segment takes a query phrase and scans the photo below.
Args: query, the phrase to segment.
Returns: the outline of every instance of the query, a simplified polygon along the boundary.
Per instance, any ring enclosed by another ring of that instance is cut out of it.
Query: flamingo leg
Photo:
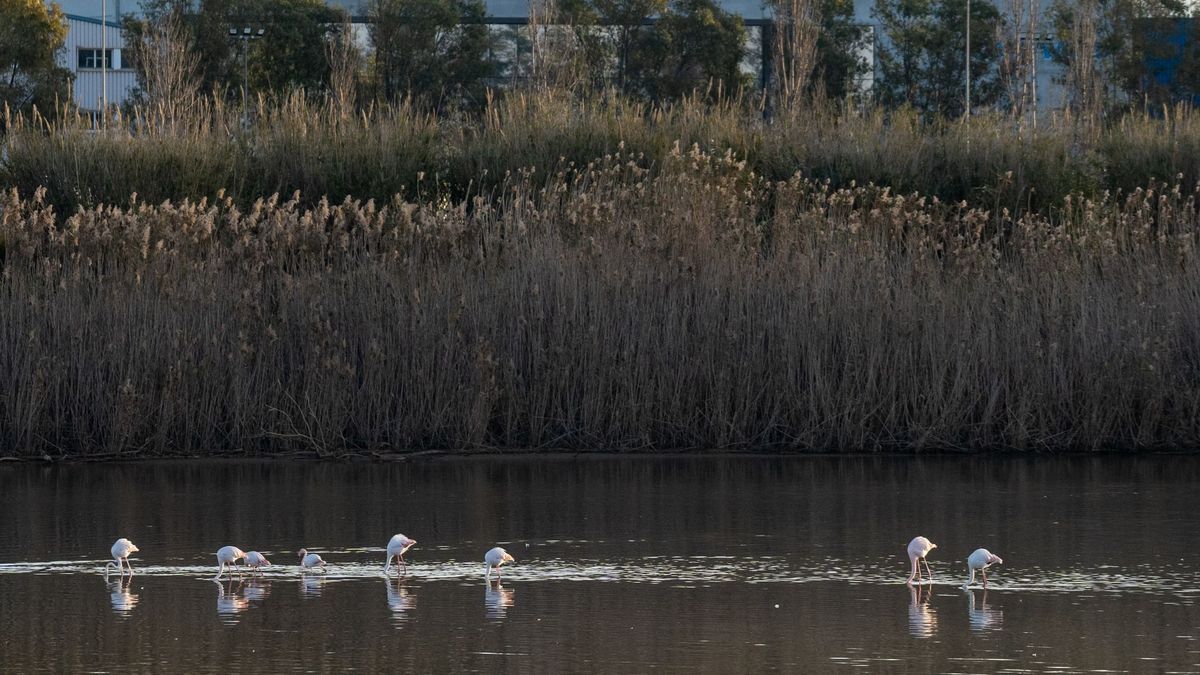
[[[917,564],[915,557],[912,561],[912,570],[908,578],[906,584],[912,586],[914,579],[918,576],[919,572]],[[919,578],[918,581],[919,584]]]
[[[403,558],[403,553],[397,556],[400,563],[401,569],[403,574],[406,575],[407,572],[406,567],[406,563]],[[398,572],[398,575],[402,572]]]
[[[986,567],[981,569],[981,572],[983,580],[983,585],[986,589],[988,584],[986,572]]]
[[[128,568],[129,572],[129,576],[132,577],[134,574],[134,570],[131,563],[128,558],[124,559],[125,564]]]
[[[924,561],[930,584],[933,580],[933,577],[931,569],[926,558],[922,558],[923,563]]]

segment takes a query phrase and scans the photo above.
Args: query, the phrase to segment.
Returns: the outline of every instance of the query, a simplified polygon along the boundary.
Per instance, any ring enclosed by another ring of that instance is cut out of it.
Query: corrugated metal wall
[[[116,51],[123,47],[120,28],[112,26],[103,26],[99,22],[68,18],[68,32],[65,46],[59,57],[60,64],[74,73],[73,96],[75,101],[82,109],[97,110],[101,107],[103,83],[103,75],[99,69],[79,69],[79,49],[101,49],[103,32],[107,31],[107,48],[114,50],[114,62],[120,58]],[[126,101],[136,84],[136,73],[130,69],[121,68],[107,70],[107,97],[110,105],[120,106]]]

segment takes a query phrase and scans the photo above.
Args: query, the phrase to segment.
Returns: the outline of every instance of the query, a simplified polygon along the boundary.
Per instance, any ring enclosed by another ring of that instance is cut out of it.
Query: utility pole
[[[965,59],[965,115],[968,120],[971,113],[971,54],[970,37],[971,15],[971,0],[967,0],[966,5],[966,36]]]
[[[243,27],[240,32],[237,28],[229,28],[229,36],[233,39],[240,40],[243,60],[243,80],[242,95],[243,111],[245,111],[247,105],[248,85],[248,49],[249,41],[263,37],[265,30],[260,28],[255,31],[250,27]]]
[[[107,86],[108,54],[107,41],[107,31],[108,27],[107,0],[102,0],[101,35],[102,35],[101,62],[101,79],[102,77],[101,108],[102,120],[106,120],[108,103]]]

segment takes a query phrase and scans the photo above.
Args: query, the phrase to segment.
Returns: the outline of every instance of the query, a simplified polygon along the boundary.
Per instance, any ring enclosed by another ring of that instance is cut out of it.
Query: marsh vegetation
[[[9,135],[2,210],[3,272],[0,299],[0,445],[10,455],[163,455],[200,452],[375,452],[419,448],[681,449],[688,448],[831,450],[1031,448],[1195,448],[1200,438],[1200,283],[1195,157],[1200,127],[1185,110],[1161,120],[1135,116],[1089,139],[1066,125],[1026,131],[998,119],[928,128],[900,117],[817,115],[767,125],[734,107],[683,106],[656,110],[517,96],[477,119],[449,120],[395,107],[351,118],[295,100],[244,122],[216,106],[188,122],[139,118],[110,133],[18,122]]]

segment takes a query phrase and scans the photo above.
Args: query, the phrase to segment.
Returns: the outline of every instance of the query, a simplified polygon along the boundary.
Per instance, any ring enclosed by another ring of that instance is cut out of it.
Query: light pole
[[[250,27],[243,27],[240,31],[236,28],[229,28],[229,34],[231,38],[241,41],[241,48],[243,59],[243,85],[242,90],[243,110],[245,110],[247,103],[248,81],[248,41],[263,37],[265,31],[261,28],[254,30]]]
[[[102,0],[101,35],[101,78],[102,82],[101,91],[101,102],[102,120],[106,119],[108,99],[107,92],[107,72],[108,60],[107,37],[108,22],[107,7],[107,0]]]
[[[970,36],[971,14],[971,0],[966,0],[966,36],[965,59],[965,117],[969,119],[971,112],[971,63]]]

